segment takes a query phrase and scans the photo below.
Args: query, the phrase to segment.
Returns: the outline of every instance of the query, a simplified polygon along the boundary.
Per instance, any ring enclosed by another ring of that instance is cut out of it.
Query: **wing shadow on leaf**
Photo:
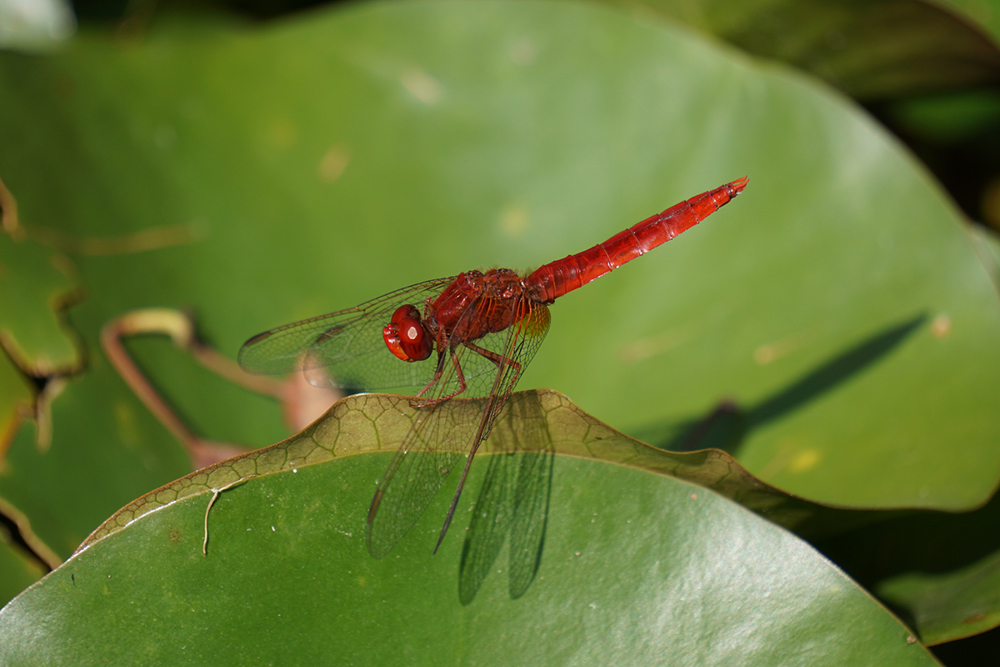
[[[539,400],[523,400],[517,395],[502,415],[503,427],[496,430],[488,442],[489,450],[496,453],[489,457],[489,463],[464,543],[459,572],[459,591],[461,604],[467,605],[471,603],[492,567],[506,539],[510,538],[508,573],[510,598],[519,599],[530,586],[540,565],[549,509],[554,457],[546,416]]]
[[[706,416],[652,429],[636,435],[641,440],[656,443],[659,448],[682,453],[714,447],[733,454],[753,430],[803,407],[810,402],[853,379],[889,355],[927,321],[927,315],[922,313],[899,324],[885,328],[818,366],[810,372],[749,409],[743,409],[735,401],[723,401]]]

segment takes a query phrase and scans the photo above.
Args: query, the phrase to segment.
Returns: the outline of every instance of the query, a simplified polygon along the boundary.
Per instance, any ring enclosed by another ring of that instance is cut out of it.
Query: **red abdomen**
[[[550,303],[559,297],[586,284],[671,239],[700,222],[737,196],[747,185],[748,179],[745,177],[680,203],[617,234],[605,242],[579,253],[540,267],[525,279],[524,283],[533,298],[544,303]]]

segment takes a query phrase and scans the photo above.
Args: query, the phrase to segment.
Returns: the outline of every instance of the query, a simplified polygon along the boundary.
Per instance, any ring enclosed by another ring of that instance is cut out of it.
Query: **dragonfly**
[[[744,177],[679,203],[632,226],[589,249],[545,265],[526,275],[508,269],[474,270],[409,286],[347,309],[282,326],[251,337],[240,349],[237,362],[249,373],[276,375],[302,371],[312,385],[341,387],[353,391],[410,388],[415,417],[375,491],[367,517],[366,542],[369,553],[376,559],[386,556],[422,516],[454,468],[463,468],[434,551],[438,550],[453,519],[475,454],[487,439],[494,422],[543,340],[551,321],[548,307],[558,298],[602,276],[688,230],[740,194],[749,181]]]

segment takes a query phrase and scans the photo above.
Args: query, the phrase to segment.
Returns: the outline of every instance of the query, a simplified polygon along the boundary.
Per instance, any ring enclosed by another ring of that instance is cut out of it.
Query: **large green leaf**
[[[390,556],[374,562],[364,552],[365,499],[387,456],[351,456],[383,445],[382,436],[408,428],[415,412],[397,397],[359,396],[337,403],[323,419],[288,441],[196,473],[131,504],[99,530],[72,559],[0,612],[0,659],[6,665],[103,664],[137,659],[156,664],[242,664],[251,661],[423,663],[558,664],[571,661],[633,663],[768,664],[934,664],[904,627],[833,566],[797,538],[708,490],[656,472],[657,468],[713,481],[721,488],[758,496],[763,490],[734,463],[698,454],[676,455],[643,446],[591,419],[559,395],[529,392],[513,397],[509,412],[498,419],[495,437],[578,456],[558,456],[541,492],[551,518],[539,514],[542,547],[537,572],[530,569],[513,602],[501,574],[518,572],[513,546],[510,565],[484,563],[482,589],[455,605],[459,535],[452,535],[435,557],[431,552],[448,496],[443,495]],[[458,400],[446,407],[457,414],[479,405]],[[536,406],[542,421],[509,417],[531,413]],[[208,555],[203,556],[202,530],[209,530]],[[467,516],[472,504],[467,495],[459,516]],[[483,457],[491,463],[521,453]],[[475,474],[469,488],[478,489],[482,475]],[[211,490],[223,492],[211,505]]]

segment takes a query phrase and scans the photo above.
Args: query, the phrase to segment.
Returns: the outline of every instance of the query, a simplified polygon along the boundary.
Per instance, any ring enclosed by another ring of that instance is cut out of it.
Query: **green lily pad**
[[[973,240],[985,268],[993,279],[997,288],[997,292],[1000,293],[1000,234],[991,230],[984,228],[979,228],[973,231]]]
[[[903,626],[831,564],[796,537],[709,490],[654,471],[658,468],[715,480],[724,490],[754,484],[726,455],[674,454],[643,446],[593,420],[557,394],[528,392],[512,397],[509,413],[523,413],[525,402],[543,408],[544,425],[500,415],[495,435],[506,441],[548,438],[556,454],[544,494],[551,513],[542,519],[543,545],[527,585],[511,601],[501,565],[483,567],[482,588],[458,605],[455,578],[460,536],[452,534],[435,556],[430,555],[449,494],[443,494],[391,555],[376,562],[363,553],[366,496],[388,456],[355,454],[382,444],[379,436],[409,427],[414,413],[405,397],[366,395],[346,399],[298,437],[190,475],[129,505],[98,530],[69,562],[0,611],[0,630],[7,639],[0,651],[4,664],[96,664],[142,654],[147,662],[197,665],[216,655],[221,664],[240,664],[248,659],[315,661],[495,662],[526,664],[607,661],[607,627],[613,628],[615,661],[647,664],[669,659],[723,664],[732,658],[734,631],[754,642],[740,641],[740,664],[770,664],[794,654],[807,664],[848,664],[876,658],[880,664],[935,664]],[[479,488],[485,466],[478,467],[469,488]],[[458,400],[448,405],[458,411],[478,405]],[[473,507],[467,496],[458,515],[466,518]],[[143,618],[141,633],[122,619]],[[269,636],[276,625],[282,629],[280,643]],[[484,455],[491,464],[511,454]],[[40,636],[35,619],[48,618]],[[207,555],[203,555],[203,530],[208,530]],[[103,647],[80,655],[79,646]],[[463,553],[477,534],[469,532]]]

